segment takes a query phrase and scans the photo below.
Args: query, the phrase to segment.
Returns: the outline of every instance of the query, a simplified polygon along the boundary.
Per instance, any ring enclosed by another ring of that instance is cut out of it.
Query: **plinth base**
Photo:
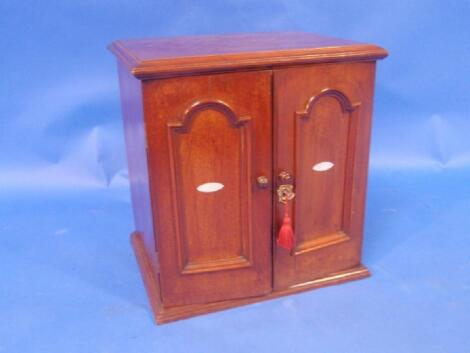
[[[362,265],[343,271],[334,273],[322,278],[294,285],[282,290],[278,290],[262,296],[221,301],[203,304],[198,304],[170,307],[163,307],[160,295],[159,285],[156,274],[154,272],[144,246],[140,233],[134,232],[131,236],[131,240],[140,269],[145,285],[156,323],[161,324],[177,320],[230,308],[249,304],[276,298],[301,292],[331,285],[340,284],[348,281],[360,279],[370,276],[369,270]]]

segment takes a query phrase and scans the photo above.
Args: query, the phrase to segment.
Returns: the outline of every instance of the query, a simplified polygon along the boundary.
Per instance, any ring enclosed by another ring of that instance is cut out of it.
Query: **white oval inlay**
[[[330,169],[334,166],[334,163],[333,163],[329,161],[322,161],[324,162],[320,162],[314,165],[312,168],[315,171],[320,171],[318,172],[326,171]]]
[[[200,192],[208,193],[215,192],[221,190],[224,186],[223,184],[216,182],[207,182],[209,183],[205,183],[198,186],[197,189]]]

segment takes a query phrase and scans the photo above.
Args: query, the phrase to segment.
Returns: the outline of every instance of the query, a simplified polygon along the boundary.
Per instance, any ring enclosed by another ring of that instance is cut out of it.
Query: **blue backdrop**
[[[336,352],[340,353],[413,352],[470,352],[470,138],[469,90],[470,68],[470,1],[309,1],[305,0],[185,1],[103,1],[1,0],[0,9],[0,352],[104,352]],[[378,71],[364,253],[364,262],[375,274],[369,279],[157,327],[153,325],[145,293],[127,237],[133,228],[114,58],[104,47],[114,39],[138,37],[285,30],[308,31],[383,45],[391,56],[378,64]]]

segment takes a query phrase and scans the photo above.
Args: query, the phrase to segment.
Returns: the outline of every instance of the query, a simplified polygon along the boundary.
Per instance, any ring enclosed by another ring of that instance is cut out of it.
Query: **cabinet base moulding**
[[[161,324],[213,312],[281,297],[314,289],[369,277],[372,273],[362,264],[356,267],[331,274],[325,277],[290,286],[286,289],[273,291],[265,295],[247,298],[235,299],[202,304],[187,305],[164,308],[161,302],[160,291],[158,285],[158,278],[152,268],[150,260],[146,252],[140,232],[135,232],[131,234],[131,240],[140,270],[150,302],[156,323]]]

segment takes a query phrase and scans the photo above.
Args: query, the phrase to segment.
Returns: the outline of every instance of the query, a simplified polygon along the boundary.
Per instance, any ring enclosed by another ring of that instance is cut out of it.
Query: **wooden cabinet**
[[[117,41],[109,46],[118,58],[122,105],[136,230],[132,235],[132,241],[156,319],[160,323],[364,277],[370,274],[361,263],[361,252],[375,66],[376,60],[387,56],[386,51],[379,47],[304,33],[265,33]],[[278,231],[284,224],[292,241],[288,249],[277,244]],[[286,191],[289,199],[285,204],[280,198]]]

